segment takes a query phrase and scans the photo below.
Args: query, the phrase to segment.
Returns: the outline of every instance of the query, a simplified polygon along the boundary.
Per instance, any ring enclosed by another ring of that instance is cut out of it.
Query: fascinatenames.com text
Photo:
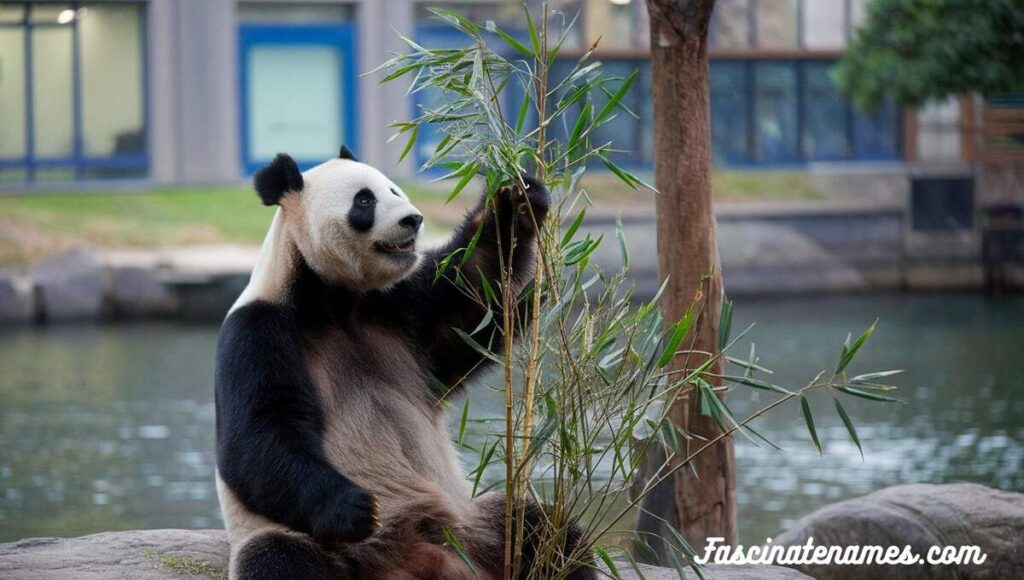
[[[746,547],[741,545],[733,546],[726,545],[723,537],[709,538],[703,554],[695,559],[699,565],[715,564],[747,565],[751,564],[780,565],[947,565],[982,564],[988,558],[978,546],[933,546],[923,555],[917,554],[911,546],[838,546],[814,545],[814,538],[810,536],[804,544],[792,546],[771,545],[772,539],[766,539],[766,545]]]

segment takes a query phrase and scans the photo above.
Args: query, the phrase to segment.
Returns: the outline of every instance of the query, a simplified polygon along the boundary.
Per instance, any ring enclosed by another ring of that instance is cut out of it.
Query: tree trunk
[[[647,0],[651,25],[652,92],[654,113],[655,175],[657,189],[657,233],[660,276],[669,280],[661,305],[666,321],[678,320],[691,305],[701,314],[683,345],[696,351],[716,352],[722,288],[712,201],[708,55],[707,33],[714,0]],[[663,564],[669,563],[667,547],[655,538],[672,538],[665,525],[678,529],[700,554],[708,537],[724,537],[727,543],[736,543],[735,470],[732,438],[728,438],[697,456],[691,468],[681,468],[643,501],[637,528]],[[691,434],[709,439],[721,432],[712,418],[700,415],[698,393],[690,392],[676,400],[670,412],[671,420]],[[707,359],[704,355],[677,355],[669,370],[692,369]],[[640,472],[642,482],[665,460],[662,450],[651,451]],[[698,438],[688,441],[687,455],[702,443]],[[720,373],[721,365],[717,364],[710,371]]]

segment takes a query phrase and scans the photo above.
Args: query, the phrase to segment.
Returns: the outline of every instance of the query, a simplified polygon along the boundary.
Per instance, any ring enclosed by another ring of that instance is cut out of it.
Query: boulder
[[[910,546],[915,554],[925,557],[932,546],[978,546],[987,559],[981,564],[958,565],[940,564],[898,565],[794,566],[819,580],[870,580],[885,578],[894,580],[941,579],[993,579],[1020,578],[1024,571],[1024,494],[997,490],[980,485],[963,483],[942,485],[919,484],[890,487],[866,496],[829,505],[799,520],[792,529],[774,539],[773,544],[787,546],[802,545],[812,536],[816,546]]]
[[[91,253],[83,250],[76,250],[53,259],[31,269],[30,274],[37,288],[43,320],[56,322],[98,320],[103,316],[109,288],[109,278],[107,270]]]
[[[228,544],[226,534],[219,530],[186,530],[164,529],[118,532],[109,532],[69,539],[47,538],[31,539],[0,545],[0,577],[11,580],[34,579],[104,580],[113,579],[149,580],[186,578],[191,579],[227,579]]]
[[[35,300],[32,282],[28,277],[9,270],[0,269],[0,325],[7,323],[22,323],[31,322],[35,316]]]
[[[130,318],[143,317],[166,317],[176,314],[178,307],[177,298],[170,288],[158,279],[153,268],[132,265],[114,267],[112,295],[114,310],[117,315]]]
[[[102,533],[70,539],[46,538],[32,539],[0,545],[0,578],[7,580],[54,580],[59,579],[90,580],[227,579],[228,544],[225,532],[218,530],[186,530],[164,529]],[[766,566],[708,566],[708,577],[718,580],[808,580],[806,575],[788,568]],[[649,580],[666,580],[680,578],[674,570],[641,566],[643,577]],[[627,570],[628,564],[619,564],[623,577],[629,579],[641,577]]]

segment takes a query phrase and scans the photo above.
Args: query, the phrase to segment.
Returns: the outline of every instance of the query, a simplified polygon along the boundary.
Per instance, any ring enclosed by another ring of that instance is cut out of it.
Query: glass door
[[[243,168],[249,175],[270,161],[279,152],[289,153],[303,170],[334,156],[342,143],[356,148],[356,107],[357,77],[354,34],[350,24],[324,25],[291,25],[247,24],[240,27],[241,148]]]

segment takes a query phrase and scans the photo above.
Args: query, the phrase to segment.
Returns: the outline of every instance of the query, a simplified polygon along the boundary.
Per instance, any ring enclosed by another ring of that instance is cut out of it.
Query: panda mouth
[[[378,251],[385,254],[393,256],[406,256],[413,253],[415,249],[415,236],[405,240],[393,242],[378,241],[374,243],[374,248]]]

